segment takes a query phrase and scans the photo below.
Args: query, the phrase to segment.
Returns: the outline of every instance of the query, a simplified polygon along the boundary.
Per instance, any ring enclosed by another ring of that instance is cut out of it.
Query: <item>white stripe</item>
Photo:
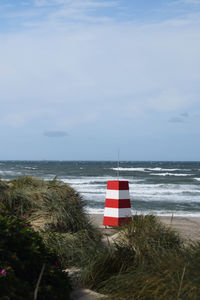
[[[120,199],[120,200],[123,199],[130,199],[129,190],[110,190],[108,189],[106,193],[106,199],[117,199],[115,200]]]
[[[131,217],[132,213],[131,215],[131,209],[129,208],[123,208],[117,209],[119,208],[113,208],[105,207],[104,214],[105,217],[114,217],[118,218]]]
[[[132,216],[131,211],[131,209],[129,208],[120,208],[119,211],[119,218],[130,217]]]

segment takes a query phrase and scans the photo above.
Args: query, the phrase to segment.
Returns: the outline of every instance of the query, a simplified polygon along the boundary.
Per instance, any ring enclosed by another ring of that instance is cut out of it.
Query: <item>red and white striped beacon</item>
[[[107,186],[107,188],[105,206],[103,224],[105,226],[114,226],[118,227],[119,225],[123,223],[127,223],[131,221],[131,207],[129,191],[129,185],[128,181],[123,181],[118,180],[114,181],[108,181]]]

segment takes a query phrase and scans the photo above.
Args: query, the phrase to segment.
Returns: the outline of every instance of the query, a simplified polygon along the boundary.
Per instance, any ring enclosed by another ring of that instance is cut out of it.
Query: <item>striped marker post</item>
[[[104,226],[116,226],[116,227],[123,223],[127,223],[131,221],[131,207],[129,191],[129,185],[128,181],[108,181],[107,186],[107,187],[104,216],[103,223]]]

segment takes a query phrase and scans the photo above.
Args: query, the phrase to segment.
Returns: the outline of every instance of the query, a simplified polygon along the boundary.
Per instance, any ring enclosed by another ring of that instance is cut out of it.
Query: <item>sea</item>
[[[50,180],[56,178],[62,182],[67,183],[80,193],[85,204],[85,208],[88,213],[97,214],[103,214],[104,210],[107,184],[107,180],[125,180],[129,181],[130,196],[132,211],[134,213],[153,214],[167,216],[185,216],[200,217],[200,162],[161,162],[147,161],[143,162],[135,161],[121,161],[119,164],[115,161],[0,161],[0,178],[6,180],[10,180],[18,177],[27,176],[39,177],[45,180]]]

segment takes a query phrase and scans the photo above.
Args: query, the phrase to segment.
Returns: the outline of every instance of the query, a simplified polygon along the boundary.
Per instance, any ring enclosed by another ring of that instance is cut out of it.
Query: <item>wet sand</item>
[[[158,217],[164,224],[171,227],[179,232],[182,236],[188,240],[194,240],[192,241],[199,240],[200,242],[200,218],[198,217],[175,217],[161,216],[163,217]],[[92,214],[88,216],[90,217],[92,223],[104,231],[103,220],[103,215],[99,214]],[[115,230],[111,228],[107,228],[109,229],[105,229],[107,234],[111,234]]]

